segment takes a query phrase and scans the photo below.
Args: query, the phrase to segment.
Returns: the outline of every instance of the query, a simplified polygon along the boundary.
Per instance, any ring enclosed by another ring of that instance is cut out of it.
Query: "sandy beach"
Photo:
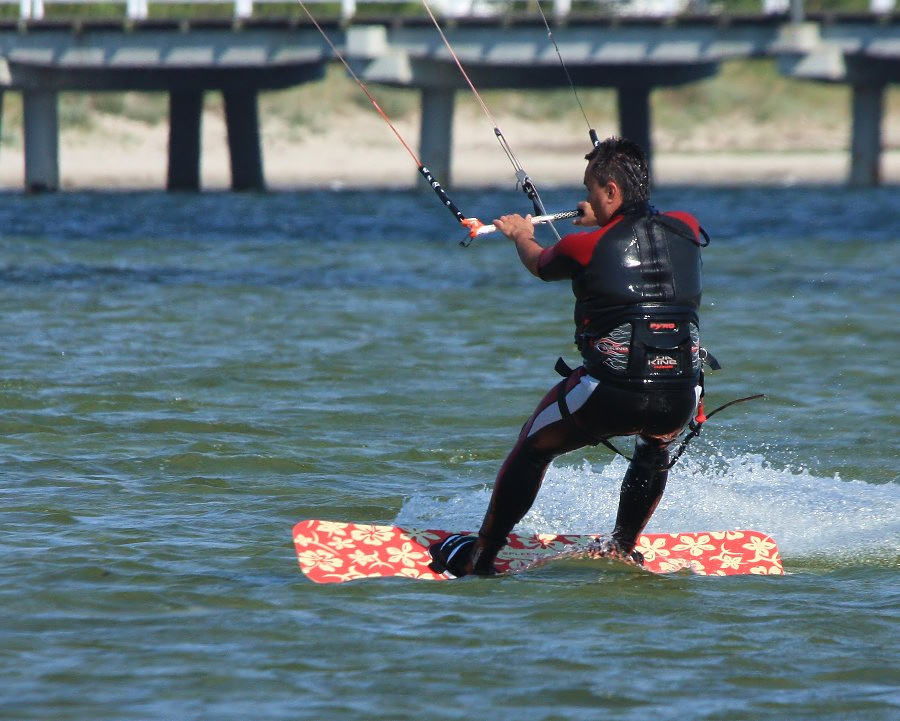
[[[687,137],[655,130],[654,171],[658,185],[689,184],[745,185],[838,184],[847,179],[849,128],[806,128],[802,135],[722,119],[699,127]],[[264,174],[271,190],[323,187],[409,187],[421,181],[411,157],[376,113],[362,110],[333,118],[314,129],[287,125],[281,118],[261,116]],[[88,129],[63,127],[60,136],[61,189],[163,189],[166,183],[168,128],[165,122],[150,124],[111,114],[99,114]],[[579,185],[588,141],[585,127],[570,119],[556,123],[530,121],[512,116],[499,119],[500,127],[521,164],[538,185]],[[484,117],[457,112],[454,125],[453,172],[452,185],[456,187],[497,186],[512,182],[512,168]],[[201,179],[203,189],[227,189],[231,181],[223,114],[214,108],[203,113]],[[900,119],[886,116],[883,131],[882,179],[885,184],[900,184]],[[5,142],[0,153],[0,190],[23,189],[24,160],[21,142]],[[400,133],[418,153],[418,117],[395,123]],[[601,134],[614,134],[616,128],[597,128]]]

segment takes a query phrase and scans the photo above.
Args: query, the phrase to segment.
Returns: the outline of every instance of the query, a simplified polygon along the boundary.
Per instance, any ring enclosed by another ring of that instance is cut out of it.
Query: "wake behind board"
[[[429,580],[447,580],[454,576],[430,570],[429,546],[446,538],[451,531],[405,529],[392,526],[315,520],[298,522],[293,529],[293,538],[301,570],[313,581],[319,583],[338,583],[365,578],[402,577]],[[784,574],[776,542],[765,534],[750,530],[734,530],[692,533],[644,534],[639,538],[637,548],[644,557],[643,570],[663,574],[686,570],[699,575],[777,575]],[[496,558],[495,566],[500,573],[517,573],[558,558],[575,558],[589,555],[587,548],[601,537],[596,535],[565,535],[536,533],[528,535],[511,534],[507,545]]]

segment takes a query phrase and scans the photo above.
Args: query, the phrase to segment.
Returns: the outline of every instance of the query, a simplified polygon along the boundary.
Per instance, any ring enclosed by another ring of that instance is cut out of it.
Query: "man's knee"
[[[640,436],[636,438],[632,464],[655,471],[667,470],[671,441],[648,436]]]

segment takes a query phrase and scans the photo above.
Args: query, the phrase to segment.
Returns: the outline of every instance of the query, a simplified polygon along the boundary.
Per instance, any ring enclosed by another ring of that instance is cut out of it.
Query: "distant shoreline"
[[[411,188],[422,182],[409,155],[372,112],[335,117],[327,129],[316,132],[264,119],[262,136],[264,173],[268,190],[367,188]],[[849,156],[834,137],[820,139],[814,149],[789,145],[759,149],[736,147],[724,130],[705,129],[701,141],[675,151],[672,142],[664,138],[654,156],[654,174],[656,186],[747,186],[842,185],[848,180]],[[168,129],[164,123],[152,125],[103,114],[91,130],[63,129],[59,142],[61,190],[161,190],[166,188]],[[504,120],[504,131],[524,168],[540,187],[577,187],[581,184],[588,141],[584,132],[572,129],[563,119],[556,124],[512,117]],[[483,119],[458,117],[454,126],[453,179],[437,178],[448,188],[503,187],[514,184],[512,168],[490,132],[485,132]],[[201,190],[228,190],[231,177],[224,122],[220,114],[205,112],[202,125]],[[0,191],[15,191],[24,189],[24,160],[22,148],[7,143],[0,150]],[[900,149],[890,145],[882,154],[882,185],[900,184]],[[417,117],[398,124],[406,138],[418,138]]]
[[[824,151],[787,153],[755,152],[658,153],[654,159],[654,180],[657,187],[697,186],[736,187],[840,186],[846,183],[849,171],[849,156],[847,152]],[[264,159],[267,190],[278,191],[325,189],[411,189],[423,182],[414,165],[400,157],[393,163],[374,163],[368,168],[322,159],[314,163],[311,158],[298,153],[296,158]],[[84,159],[73,169],[64,161],[61,168],[61,191],[148,191],[165,189],[165,152],[155,159],[156,168],[126,160],[101,159],[101,154],[109,149],[80,151],[79,156],[94,154],[92,159]],[[579,187],[584,163],[576,157],[576,163],[563,163],[557,160],[537,157],[528,161],[528,174],[542,187]],[[457,161],[452,184],[443,183],[458,189],[501,188],[514,183],[511,170],[488,175],[475,172]],[[24,161],[14,153],[4,152],[0,161],[0,192],[24,191]],[[204,163],[201,191],[222,191],[230,188],[230,174],[226,157]],[[900,150],[882,154],[882,186],[900,185]]]

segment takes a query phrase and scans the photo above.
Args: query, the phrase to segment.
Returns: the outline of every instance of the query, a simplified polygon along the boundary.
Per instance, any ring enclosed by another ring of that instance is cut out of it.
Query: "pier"
[[[21,91],[23,99],[25,152],[25,189],[32,192],[57,190],[59,183],[58,140],[58,93],[65,91],[165,91],[169,97],[168,190],[199,190],[200,169],[200,124],[204,92],[220,91],[224,98],[233,190],[263,190],[265,185],[260,143],[257,99],[261,91],[282,89],[322,78],[330,54],[317,30],[281,22],[240,27],[229,21],[194,22],[149,20],[130,24],[111,22],[41,22],[14,28],[0,28],[0,89]]]
[[[202,19],[152,19],[144,6],[131,0],[126,19],[48,19],[23,1],[31,16],[0,23],[0,92],[20,92],[23,98],[25,159],[24,186],[29,193],[59,189],[59,92],[162,91],[169,95],[168,190],[200,190],[200,121],[204,92],[223,93],[231,166],[231,187],[235,190],[265,190],[257,101],[260,93],[319,80],[334,57],[325,40],[306,18],[254,18],[252,2],[235,6],[235,17]],[[774,57],[782,74],[815,82],[844,83],[852,87],[851,167],[847,183],[862,187],[880,184],[881,127],[886,86],[900,81],[900,16],[892,12],[806,15],[796,0],[782,13],[735,17],[710,13],[655,17],[639,17],[565,13],[547,11],[553,36],[575,86],[615,88],[618,101],[619,132],[643,144],[652,160],[650,94],[656,88],[688,84],[716,74],[722,61]],[[437,176],[452,184],[452,123],[456,93],[468,86],[429,18],[394,16],[386,17],[333,17],[319,21],[365,83],[419,90],[421,100],[420,150]],[[478,89],[537,89],[569,86],[540,15],[524,13],[441,18],[443,30]]]

